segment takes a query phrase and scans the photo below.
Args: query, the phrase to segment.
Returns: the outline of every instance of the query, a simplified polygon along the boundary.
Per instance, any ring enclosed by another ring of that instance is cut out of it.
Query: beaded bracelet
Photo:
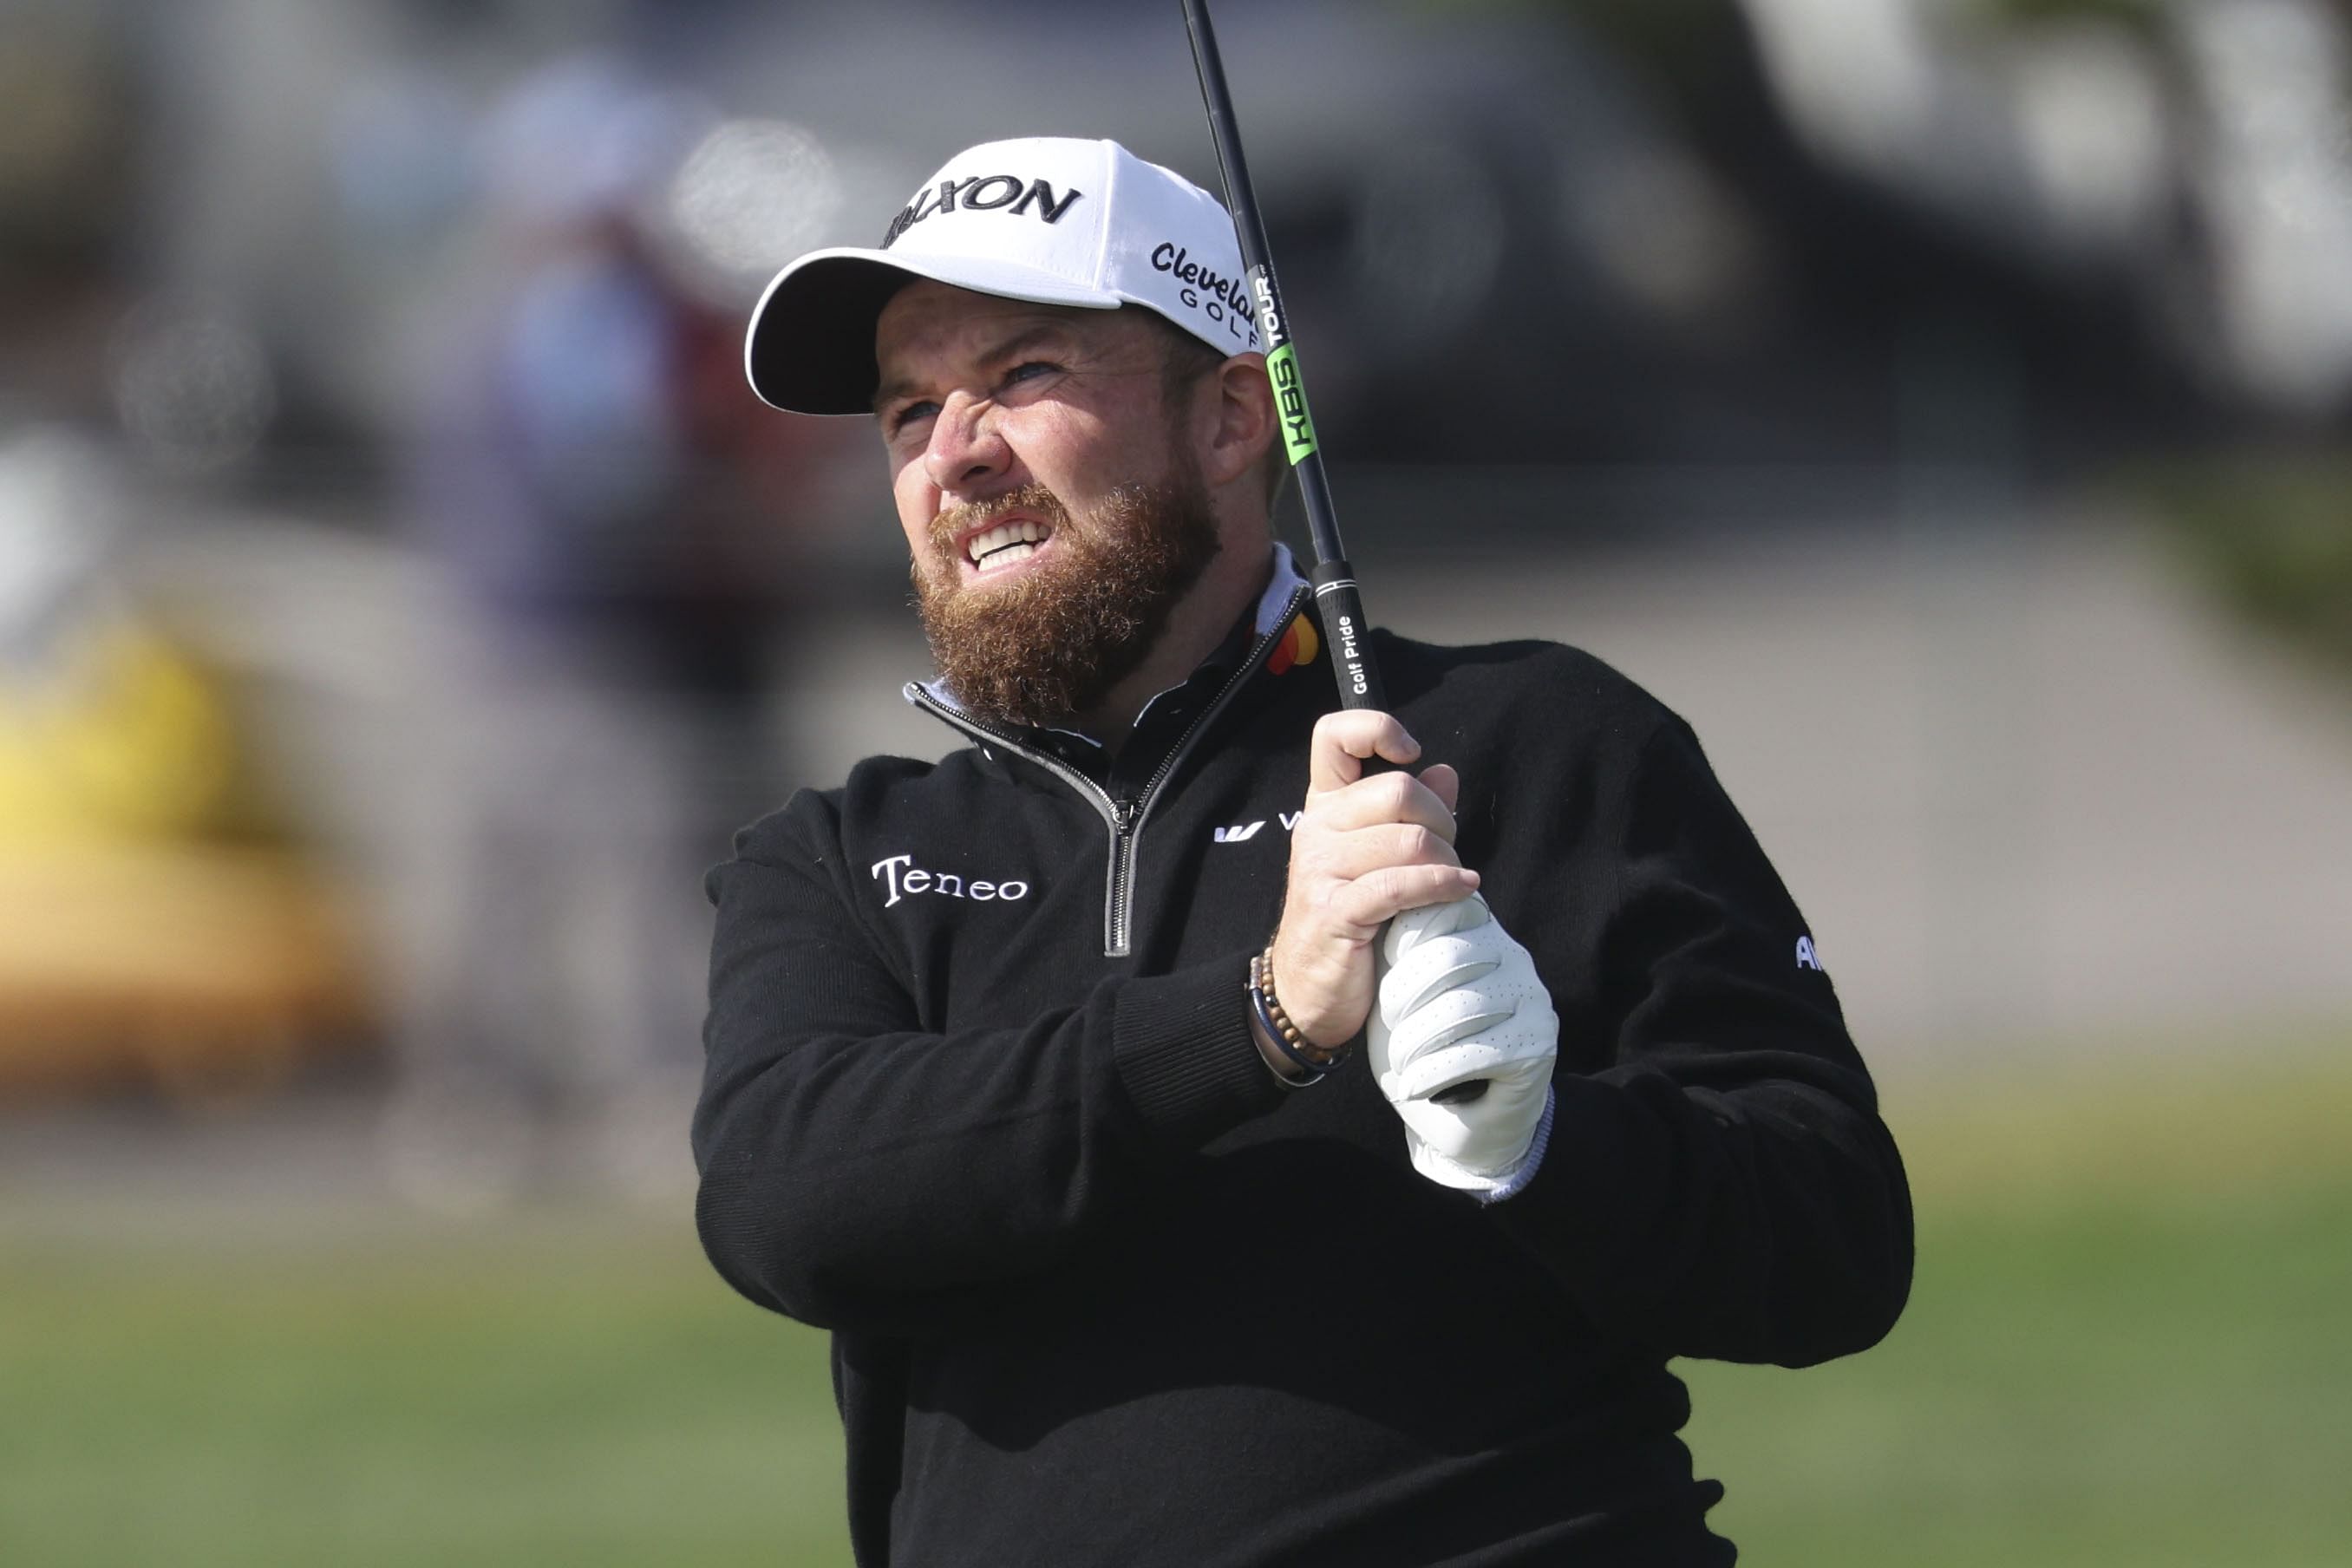
[[[1326,1052],[1307,1042],[1284,1011],[1272,987],[1272,944],[1263,953],[1252,956],[1249,995],[1257,1021],[1282,1055],[1309,1074],[1308,1082],[1319,1078],[1344,1060],[1345,1050]]]
[[[1248,997],[1259,1029],[1271,1040],[1280,1054],[1306,1075],[1297,1081],[1302,1084],[1315,1082],[1324,1076],[1326,1068],[1302,1054],[1296,1028],[1279,1010],[1279,1005],[1265,989],[1262,983],[1263,958],[1252,955]]]

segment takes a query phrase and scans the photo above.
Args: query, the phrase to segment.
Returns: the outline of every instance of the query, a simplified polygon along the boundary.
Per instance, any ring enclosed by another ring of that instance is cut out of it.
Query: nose
[[[935,420],[923,461],[931,484],[944,496],[968,495],[1003,477],[1011,468],[1013,456],[996,426],[994,403],[961,391],[950,393]]]

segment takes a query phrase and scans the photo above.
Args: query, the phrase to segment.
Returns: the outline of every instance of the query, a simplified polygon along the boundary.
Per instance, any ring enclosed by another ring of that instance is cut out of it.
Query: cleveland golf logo
[[[893,907],[906,897],[929,894],[979,901],[1016,901],[1025,898],[1031,890],[1029,883],[1018,879],[996,881],[967,879],[955,874],[935,872],[912,866],[910,855],[902,854],[877,862],[870,868],[871,877],[886,884],[885,908]]]
[[[1246,291],[1241,279],[1228,277],[1190,258],[1187,248],[1164,240],[1150,255],[1154,269],[1171,275],[1180,286],[1179,297],[1184,307],[1202,312],[1210,321],[1222,325],[1236,342],[1254,345],[1256,340]]]
[[[926,188],[891,221],[880,246],[887,250],[908,228],[934,216],[961,209],[979,212],[1004,210],[1015,215],[1033,212],[1045,224],[1055,224],[1086,194],[1073,187],[1059,196],[1043,177],[1028,181],[1006,174],[940,181],[935,188]]]

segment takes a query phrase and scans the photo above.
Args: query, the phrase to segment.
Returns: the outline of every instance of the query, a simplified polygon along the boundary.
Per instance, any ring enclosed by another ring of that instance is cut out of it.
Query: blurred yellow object
[[[268,1086],[308,1052],[362,1033],[368,1012],[341,902],[300,859],[255,847],[151,844],[125,846],[79,845],[0,850],[0,1092],[142,1079],[185,1093]]]
[[[0,672],[0,1094],[141,1079],[179,1093],[210,1095],[272,1085],[308,1051],[357,1037],[367,1022],[354,946],[339,899],[305,858],[241,832],[257,814],[239,795],[243,769],[229,692],[186,653],[122,613],[86,625],[30,674]]]
[[[63,669],[36,683],[0,676],[0,845],[182,837],[224,825],[236,773],[236,746],[225,700],[214,682],[192,661],[160,637],[123,619],[88,633]]]

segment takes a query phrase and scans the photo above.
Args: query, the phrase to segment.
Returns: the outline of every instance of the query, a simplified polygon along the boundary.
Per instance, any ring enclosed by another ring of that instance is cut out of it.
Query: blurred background
[[[896,695],[926,664],[871,430],[769,414],[740,382],[740,324],[773,268],[814,244],[874,242],[913,185],[956,147],[1009,133],[1104,134],[1215,185],[1177,8],[1160,1],[0,0],[0,1562],[45,1564],[842,1562],[840,1453],[819,1337],[732,1300],[693,1247],[686,1135],[709,920],[698,882],[737,826],[877,750],[937,756],[951,742]],[[1757,1563],[2322,1564],[2352,1546],[2352,14],[2322,0],[1227,0],[1218,20],[1355,556],[1381,621],[1435,640],[1552,636],[1598,651],[1687,715],[1808,913],[1914,1168],[1922,1250],[1912,1312],[1881,1350],[1809,1373],[1692,1365],[1697,1466],[1730,1487],[1717,1521]]]

